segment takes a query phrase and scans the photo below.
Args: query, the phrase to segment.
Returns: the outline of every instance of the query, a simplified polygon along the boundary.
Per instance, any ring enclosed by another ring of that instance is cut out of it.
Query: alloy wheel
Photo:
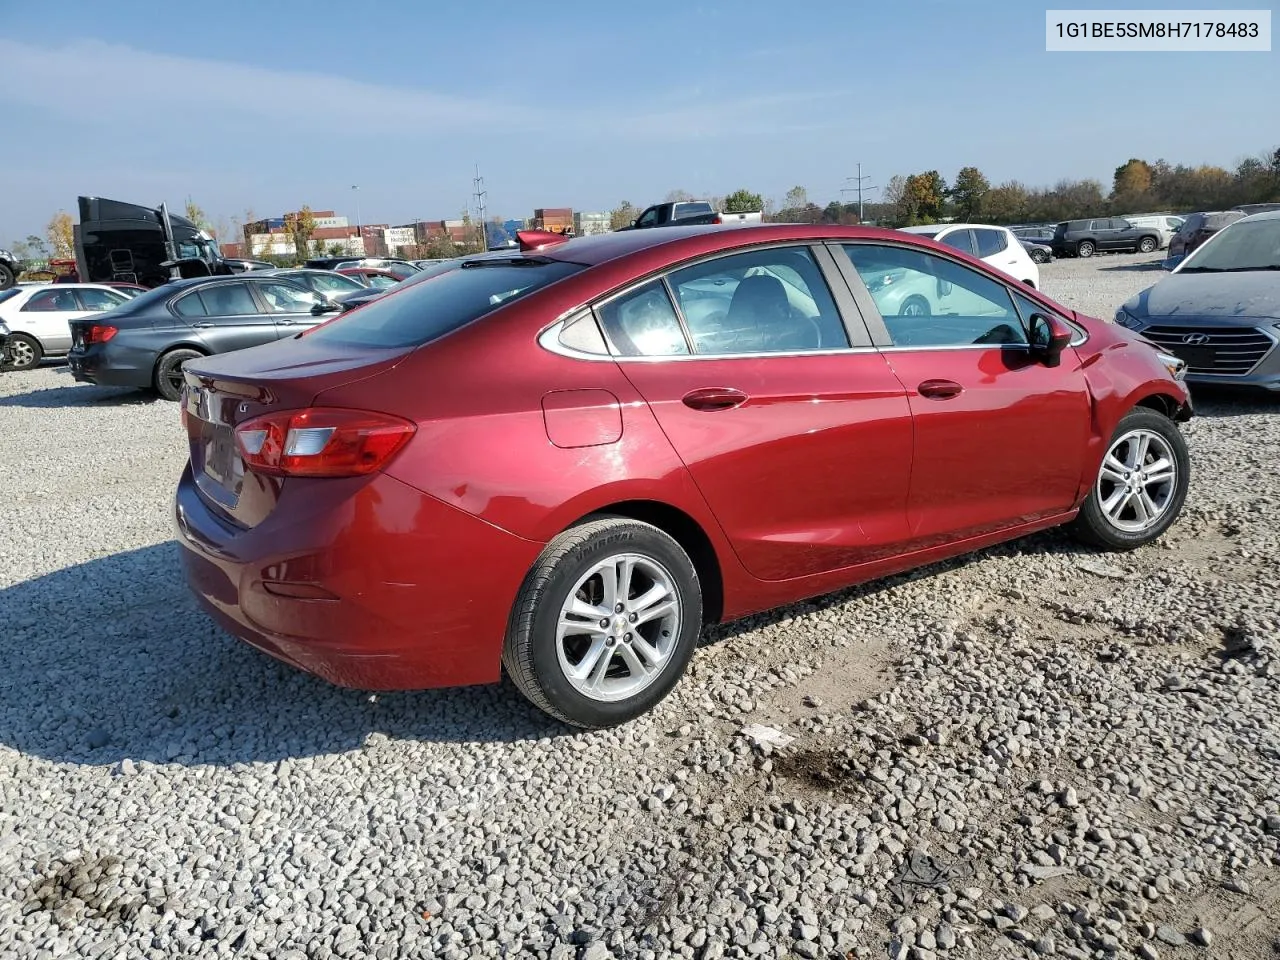
[[[8,343],[9,365],[15,369],[25,369],[34,365],[36,361],[34,350],[29,343],[22,339],[12,338]]]
[[[556,649],[561,672],[577,692],[593,700],[606,702],[628,699],[646,688],[663,672],[681,633],[682,600],[671,573],[661,564],[651,558],[637,554],[619,554],[602,559],[581,576],[562,605],[557,624]]]
[[[1097,497],[1103,515],[1113,527],[1126,533],[1141,533],[1160,522],[1174,500],[1177,487],[1177,461],[1168,441],[1156,431],[1139,429],[1126,433],[1114,442],[1104,459],[1097,482]]]

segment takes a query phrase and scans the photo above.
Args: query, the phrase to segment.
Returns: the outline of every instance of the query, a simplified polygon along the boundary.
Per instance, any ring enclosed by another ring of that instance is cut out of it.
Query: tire
[[[37,367],[44,355],[42,347],[38,340],[24,333],[11,333],[6,343],[6,351],[8,359],[5,369],[14,370],[27,370]]]
[[[1138,248],[1138,252],[1145,254],[1149,254],[1155,251],[1158,246],[1158,242],[1155,238],[1149,237],[1143,237],[1140,242]]]
[[[1114,551],[1131,550],[1148,544],[1160,537],[1177,518],[1184,504],[1190,480],[1190,460],[1185,440],[1175,423],[1157,411],[1137,407],[1121,420],[1108,445],[1102,466],[1071,529],[1078,539],[1095,546]],[[1135,481],[1131,489],[1141,490],[1146,499],[1143,509],[1150,503],[1159,509],[1154,518],[1143,521],[1131,493],[1125,498],[1123,488],[1134,472],[1123,468],[1140,466],[1139,475],[1144,479]],[[1150,468],[1166,462],[1172,466],[1172,476],[1165,484],[1148,478]],[[1137,454],[1146,450],[1141,463],[1136,461]],[[1134,447],[1143,437],[1147,441],[1144,446]],[[1111,505],[1117,495],[1121,498],[1115,506]]]
[[[597,730],[626,722],[652,709],[669,694],[685,671],[701,630],[702,592],[696,569],[680,544],[655,526],[626,518],[597,517],[565,531],[549,543],[526,578],[514,606],[504,644],[503,665],[521,693],[539,709],[569,725]],[[629,559],[633,567],[629,592],[632,603],[662,585],[669,591],[637,610],[666,609],[667,598],[675,598],[670,611],[631,627],[638,613],[624,609],[605,616],[606,578]],[[599,609],[600,621],[564,610],[572,597]],[[647,655],[661,655],[661,663],[651,675],[636,672],[631,663],[643,663]],[[583,628],[560,635],[561,619],[569,619]],[[585,677],[571,677],[572,668],[585,666]]]
[[[1044,264],[1049,262],[1049,256],[1042,251],[1036,250],[1030,251],[1030,259],[1037,264]]]
[[[15,272],[8,264],[0,263],[0,292],[13,287],[16,282],[16,277]]]
[[[156,365],[153,384],[156,391],[164,400],[179,401],[182,390],[182,364],[191,359],[205,356],[200,351],[180,347],[162,355]]]
[[[1088,258],[1093,256],[1096,248],[1092,241],[1080,241],[1077,246],[1077,255],[1081,258]]]
[[[931,307],[927,299],[923,296],[917,294],[908,297],[901,305],[899,311],[899,316],[931,316]]]

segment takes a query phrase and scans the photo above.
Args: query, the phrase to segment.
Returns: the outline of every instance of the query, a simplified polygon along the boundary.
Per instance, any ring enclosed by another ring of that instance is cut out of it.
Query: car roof
[[[1236,222],[1236,223],[1247,221],[1252,222],[1270,220],[1280,220],[1280,210],[1269,210],[1249,215]]]
[[[665,252],[679,255],[686,247],[691,255],[771,242],[806,240],[815,242],[864,239],[902,240],[902,231],[888,228],[821,224],[756,224],[740,225],[702,225],[641,229],[578,237],[534,251],[511,250],[510,256],[535,253],[548,258],[590,266],[649,250],[676,248]],[[719,239],[725,242],[710,242]]]
[[[900,232],[905,232],[919,234],[940,232],[944,230],[961,229],[988,229],[1005,230],[1009,228],[992,224],[974,223],[941,223],[937,224],[920,225],[897,228]]]

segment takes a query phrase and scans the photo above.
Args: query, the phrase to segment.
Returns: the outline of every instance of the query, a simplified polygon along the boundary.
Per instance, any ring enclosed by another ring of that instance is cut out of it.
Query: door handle
[[[191,325],[199,329],[209,328],[213,327],[213,324],[209,322],[197,322]]]
[[[936,400],[943,400],[952,398],[962,393],[963,388],[960,384],[953,381],[937,379],[923,381],[917,388],[919,394],[923,397]]]
[[[276,319],[275,323],[283,325],[291,325],[295,323],[295,321],[291,319]]]
[[[741,405],[748,399],[747,395],[733,388],[719,387],[697,389],[688,393],[682,398],[682,402],[692,409],[702,411],[715,411],[733,408]]]

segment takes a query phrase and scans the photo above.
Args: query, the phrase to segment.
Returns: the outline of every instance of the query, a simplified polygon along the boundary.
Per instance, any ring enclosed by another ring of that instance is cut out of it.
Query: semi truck
[[[75,274],[65,274],[57,278],[64,282],[118,282],[135,283],[151,288],[175,278],[224,275],[271,267],[271,263],[223,257],[215,239],[189,219],[170,213],[164,203],[155,208],[103,198],[79,196],[79,223],[73,227],[76,262]]]

